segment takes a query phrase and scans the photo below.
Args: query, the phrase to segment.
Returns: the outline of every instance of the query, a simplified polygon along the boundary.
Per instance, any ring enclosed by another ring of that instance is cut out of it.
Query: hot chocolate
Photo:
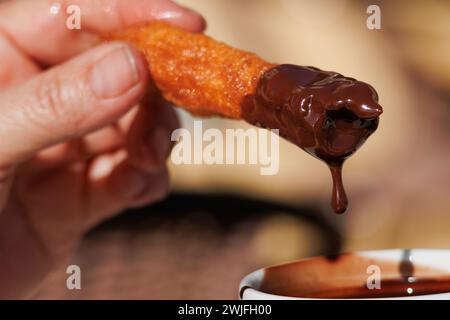
[[[450,292],[450,273],[445,271],[413,263],[409,250],[405,250],[401,261],[397,262],[388,260],[371,258],[350,254],[341,255],[330,258],[324,257],[308,259],[294,263],[272,267],[265,269],[264,276],[258,289],[263,292],[290,297],[317,298],[376,298],[401,297],[434,294]],[[374,285],[373,281],[380,281]],[[374,275],[373,270],[379,273]]]

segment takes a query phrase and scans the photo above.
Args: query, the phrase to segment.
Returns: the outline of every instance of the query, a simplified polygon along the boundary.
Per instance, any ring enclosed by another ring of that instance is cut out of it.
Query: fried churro
[[[165,98],[175,104],[183,107],[193,114],[202,116],[215,115],[237,119],[242,117],[242,103],[244,97],[253,93],[259,79],[265,71],[275,66],[264,61],[254,54],[232,48],[211,38],[201,34],[188,33],[178,28],[159,22],[155,22],[147,25],[137,26],[109,36],[110,39],[123,40],[131,43],[144,52],[149,64],[152,77]]]
[[[198,116],[218,116],[236,119],[243,119],[252,124],[264,128],[279,129],[280,135],[329,165],[333,179],[333,193],[332,204],[336,213],[345,212],[347,205],[347,199],[342,182],[342,166],[344,161],[357,150],[376,129],[382,109],[378,102],[378,95],[370,85],[341,75],[335,72],[323,71],[313,67],[269,63],[252,53],[236,49],[202,34],[194,34],[160,22],[132,27],[124,31],[109,35],[106,40],[123,40],[131,43],[143,52],[148,61],[151,75],[157,87],[166,99]]]

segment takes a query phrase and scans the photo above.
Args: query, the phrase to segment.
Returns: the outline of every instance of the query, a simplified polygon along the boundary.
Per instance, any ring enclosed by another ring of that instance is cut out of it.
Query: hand
[[[122,28],[140,22],[163,19],[193,32],[201,32],[205,22],[199,15],[168,0],[71,0],[69,3],[79,5],[82,13],[82,29],[73,31],[66,28],[65,0],[14,0],[0,5],[0,278],[0,297],[7,298],[29,297],[52,270],[66,259],[84,233],[94,225],[128,207],[143,205],[160,199],[167,194],[168,178],[165,162],[171,147],[170,132],[178,126],[176,115],[162,98],[154,94],[145,95],[149,79],[146,62],[142,55],[127,44],[118,42],[95,46],[98,42],[97,34]],[[61,3],[60,14],[50,14],[50,8],[57,2]]]

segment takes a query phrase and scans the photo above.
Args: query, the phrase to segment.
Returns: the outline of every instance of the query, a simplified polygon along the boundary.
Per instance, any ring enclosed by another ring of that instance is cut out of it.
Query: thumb
[[[4,140],[0,144],[0,167],[14,164],[33,156],[37,151],[58,143],[86,134],[111,123],[118,119],[137,103],[143,97],[148,81],[148,71],[146,62],[144,57],[129,45],[119,42],[114,42],[97,47],[70,61],[47,71],[21,85],[0,93],[0,136]]]

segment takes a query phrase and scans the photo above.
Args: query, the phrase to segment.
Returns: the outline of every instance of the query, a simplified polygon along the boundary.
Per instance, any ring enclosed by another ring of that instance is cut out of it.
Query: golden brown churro
[[[131,43],[143,52],[148,60],[152,77],[165,98],[175,104],[183,107],[193,114],[202,116],[215,115],[232,118],[240,118],[242,111],[242,101],[245,96],[253,93],[262,74],[274,65],[264,61],[254,54],[232,48],[205,35],[189,33],[170,25],[159,22],[130,28],[120,33],[109,35],[106,39],[117,40],[123,40]]]

